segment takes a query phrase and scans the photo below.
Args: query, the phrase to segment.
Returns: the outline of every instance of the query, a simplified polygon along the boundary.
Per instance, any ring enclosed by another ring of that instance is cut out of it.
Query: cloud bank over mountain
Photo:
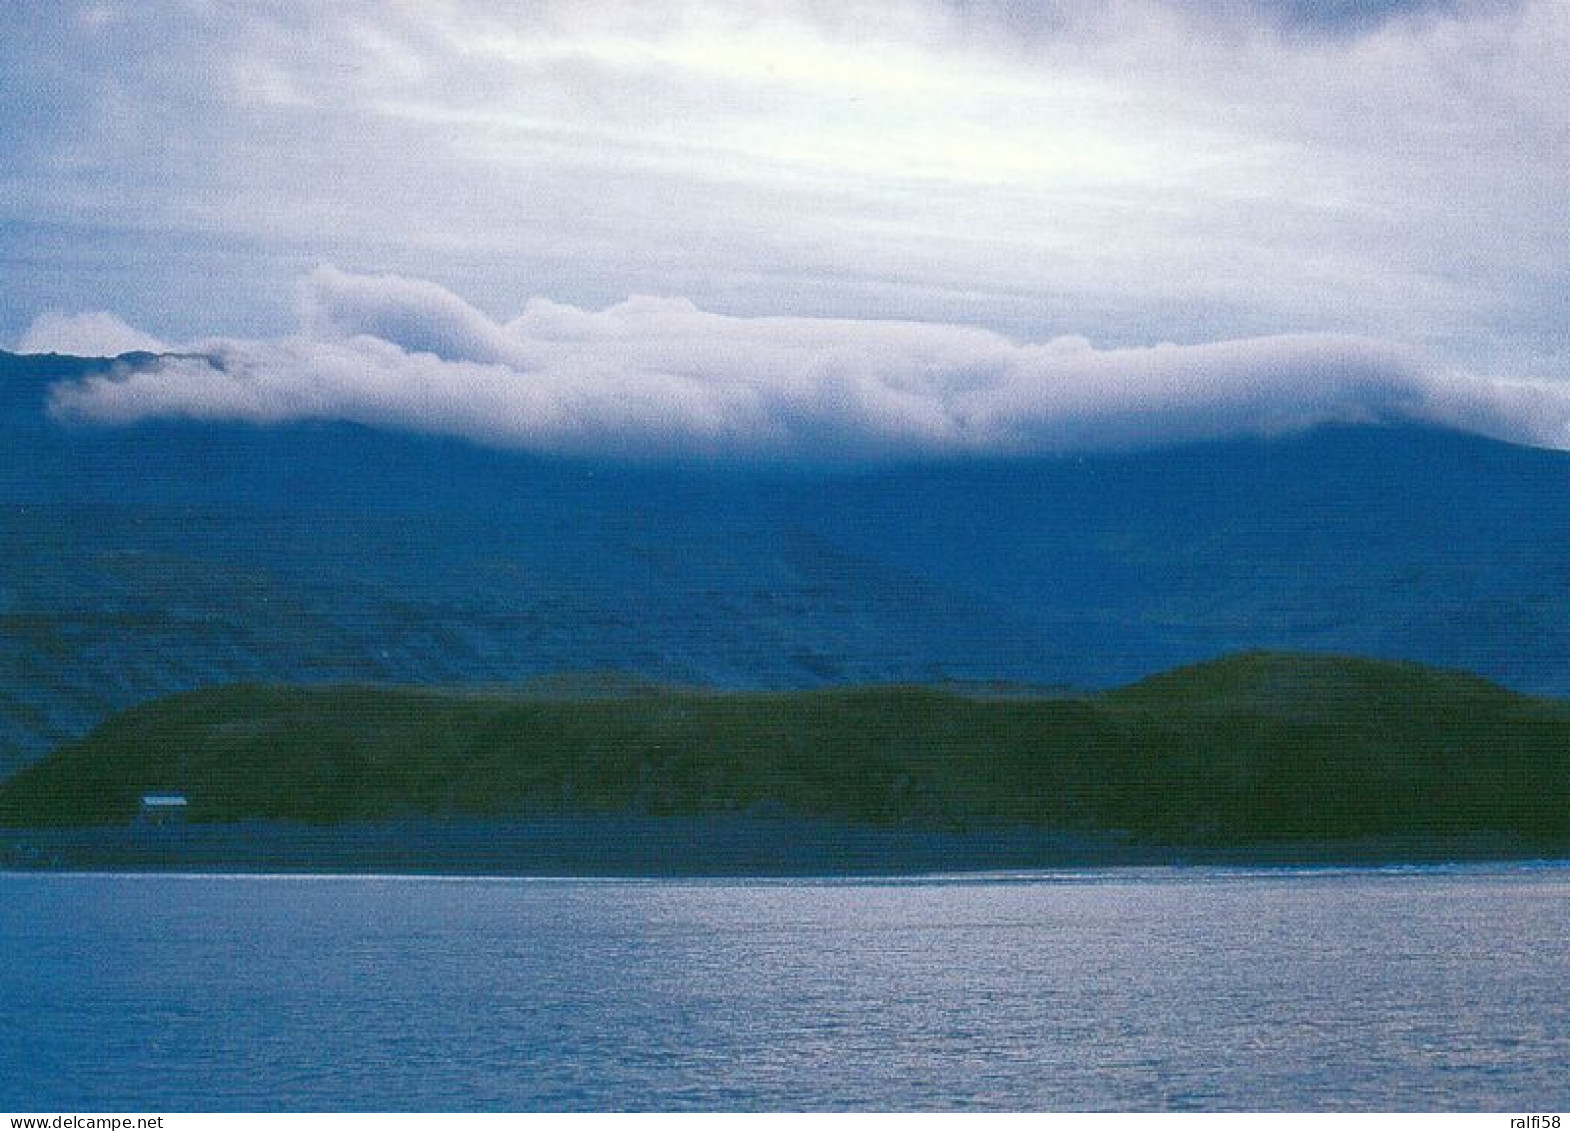
[[[116,315],[106,312],[71,314],[58,311],[49,311],[36,317],[18,343],[18,353],[72,353],[82,356],[113,356],[138,351],[156,353],[168,352],[170,347],[159,339],[132,327]]]
[[[1023,342],[1080,333],[1103,345],[1217,341],[1307,331],[1407,342],[1479,373],[1564,375],[1570,230],[1570,6],[1560,0],[1015,0],[674,0],[656,10],[618,0],[356,0],[199,4],[186,0],[16,0],[0,6],[0,340],[13,341],[38,310],[110,310],[170,341],[212,333],[268,338],[292,332],[292,280],[324,259],[358,271],[431,279],[498,313],[534,292],[599,310],[630,294],[684,294],[702,309],[983,325]]]
[[[685,299],[636,297],[598,312],[533,298],[517,318],[500,323],[438,284],[394,276],[363,276],[323,266],[301,281],[301,330],[281,340],[209,339],[186,346],[189,353],[55,387],[50,408],[61,419],[114,425],[164,417],[273,423],[327,419],[460,437],[488,445],[602,457],[837,462],[936,457],[1007,456],[1154,446],[1196,440],[1289,432],[1322,423],[1400,420],[1447,426],[1535,446],[1570,448],[1570,388],[1552,383],[1513,383],[1470,376],[1396,345],[1356,336],[1288,335],[1189,345],[1099,349],[1080,337],[1022,343],[988,330],[945,324],[791,317],[738,317],[702,311]],[[90,353],[105,327],[130,328],[108,315],[36,322],[24,340]]]

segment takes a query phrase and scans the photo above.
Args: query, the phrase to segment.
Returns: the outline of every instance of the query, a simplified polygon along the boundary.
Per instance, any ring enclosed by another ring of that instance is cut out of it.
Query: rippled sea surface
[[[0,1109],[50,1111],[450,1109],[1553,1109],[1570,1109],[1570,866],[1274,871],[1162,869],[894,881],[610,881],[442,878],[0,874]]]

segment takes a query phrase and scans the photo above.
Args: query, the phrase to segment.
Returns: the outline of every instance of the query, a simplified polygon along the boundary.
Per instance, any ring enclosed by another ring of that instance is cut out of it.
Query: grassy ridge
[[[276,819],[326,823],[411,817],[514,817],[583,814],[686,815],[763,810],[886,825],[957,829],[1019,824],[1068,829],[1118,829],[1165,843],[1218,845],[1364,836],[1499,833],[1554,844],[1570,840],[1570,709],[1560,702],[1517,695],[1475,678],[1411,665],[1277,654],[1250,654],[1168,673],[1112,693],[1080,697],[1001,697],[897,686],[763,695],[627,688],[603,695],[468,693],[369,687],[229,687],[176,696],[129,711],[0,785],[0,825],[89,824],[129,821],[144,790],[177,789],[189,794],[193,821]]]

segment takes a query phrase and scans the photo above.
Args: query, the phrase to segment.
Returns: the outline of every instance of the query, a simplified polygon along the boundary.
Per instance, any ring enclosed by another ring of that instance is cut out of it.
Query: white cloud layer
[[[1323,423],[1401,420],[1450,426],[1520,443],[1570,448],[1570,386],[1482,380],[1432,363],[1416,352],[1358,336],[1288,335],[1187,346],[1098,349],[1079,337],[1024,344],[987,330],[944,324],[786,317],[743,318],[704,312],[685,299],[636,298],[597,312],[534,298],[512,322],[498,323],[440,285],[393,276],[358,276],[323,266],[301,283],[302,333],[279,340],[213,339],[190,346],[207,357],[179,357],[55,387],[51,408],[63,418],[117,425],[162,416],[269,423],[321,419],[452,435],[491,445],[616,458],[719,458],[829,462],[977,455],[1015,455],[1146,446],[1239,435],[1276,434]]]
[[[1567,356],[1570,211],[1570,2],[1547,0],[672,0],[655,8],[622,0],[260,0],[242,5],[170,0],[10,0],[0,17],[0,336],[11,339],[37,309],[112,309],[164,336],[287,333],[291,279],[319,260],[437,280],[498,311],[532,291],[597,308],[630,293],[682,293],[706,309],[982,324],[1025,341],[1076,333],[1119,345],[1314,332],[1402,340],[1476,368]]]
[[[111,357],[138,351],[166,353],[170,347],[156,337],[133,328],[114,314],[103,312],[72,314],[50,310],[36,317],[19,341],[18,350],[23,353],[56,353],[90,357]]]

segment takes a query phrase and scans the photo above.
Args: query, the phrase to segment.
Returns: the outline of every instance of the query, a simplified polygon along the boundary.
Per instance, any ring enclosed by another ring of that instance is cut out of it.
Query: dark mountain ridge
[[[555,673],[608,672],[666,683],[760,690],[963,680],[1108,688],[1181,664],[1255,648],[1359,654],[1467,669],[1521,691],[1570,694],[1570,457],[1452,433],[1404,427],[1328,427],[1300,434],[1138,452],[831,469],[623,463],[549,458],[337,423],[259,426],[176,420],[113,428],[62,423],[45,412],[50,385],[109,367],[105,360],[0,355],[0,771],[19,766],[131,705],[174,692],[233,682],[507,684]]]

